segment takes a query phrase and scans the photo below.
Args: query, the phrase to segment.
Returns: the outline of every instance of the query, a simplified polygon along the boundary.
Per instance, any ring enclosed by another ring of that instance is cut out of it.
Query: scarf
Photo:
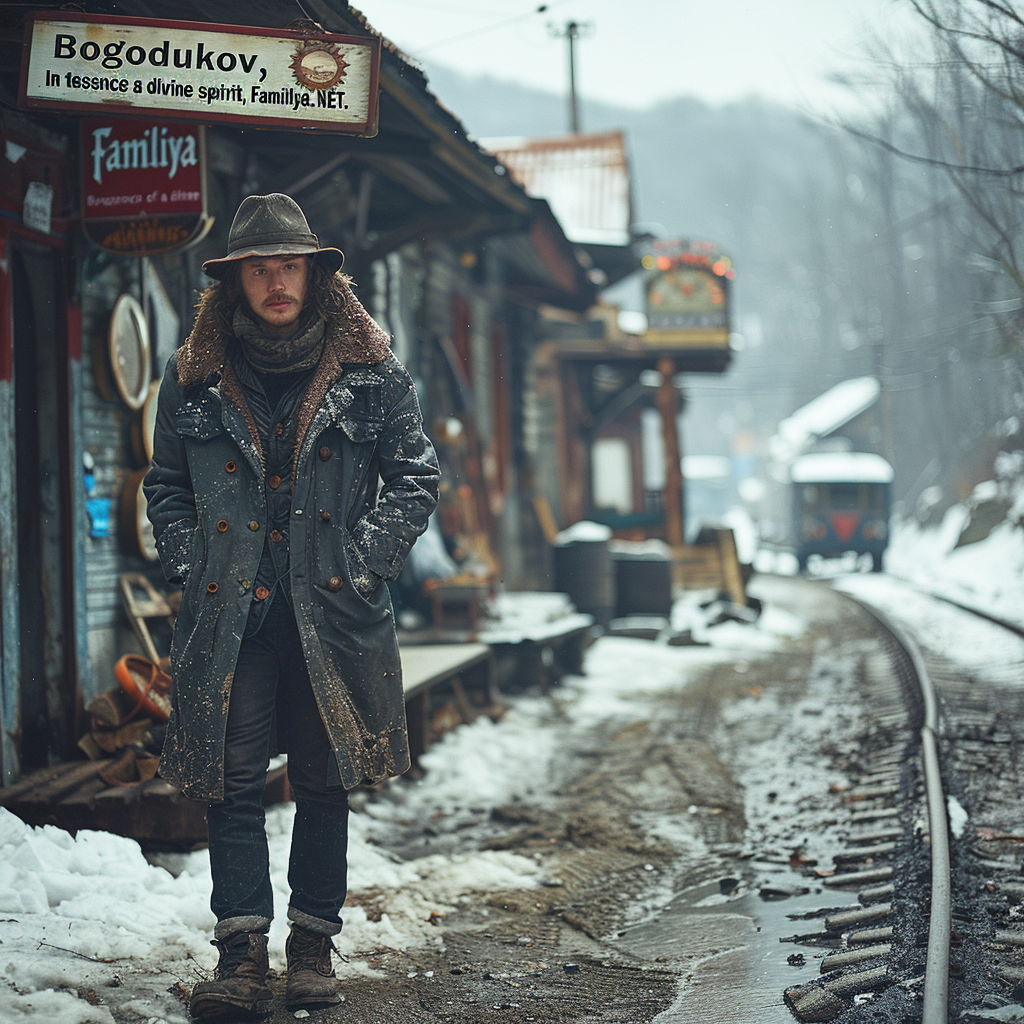
[[[286,338],[268,337],[262,324],[255,321],[239,306],[234,315],[232,327],[235,335],[239,340],[245,357],[256,370],[262,373],[282,373],[311,368],[319,362],[323,349],[325,330],[325,321],[312,310],[303,318],[294,334]]]

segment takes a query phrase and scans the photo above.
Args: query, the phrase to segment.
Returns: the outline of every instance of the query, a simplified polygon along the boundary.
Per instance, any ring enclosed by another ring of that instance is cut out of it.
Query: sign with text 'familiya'
[[[184,123],[162,124],[156,121],[107,116],[81,119],[81,175],[82,223],[86,237],[105,250],[132,255],[148,255],[182,247],[199,240],[210,226],[206,211],[204,126]]]
[[[263,127],[309,128],[368,136],[376,134],[380,38],[359,37],[223,25],[47,12],[37,13],[26,29],[19,101],[29,107],[150,115],[204,121],[225,121]]]

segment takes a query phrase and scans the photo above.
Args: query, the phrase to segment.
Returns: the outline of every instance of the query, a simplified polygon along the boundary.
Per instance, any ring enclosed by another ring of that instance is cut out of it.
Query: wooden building
[[[181,23],[217,22],[305,46],[326,31],[381,45],[373,124],[362,134],[230,118],[128,110],[113,115],[108,106],[29,104],[19,73],[26,51],[26,25],[36,13],[64,14],[42,5],[3,5],[0,16],[0,417],[0,759],[5,784],[24,771],[75,756],[86,703],[113,684],[112,665],[136,644],[122,606],[119,576],[135,570],[163,587],[138,501],[153,383],[189,328],[206,258],[223,254],[232,214],[245,195],[282,190],[297,199],[323,242],[342,247],[362,300],[392,336],[394,349],[417,379],[430,433],[435,437],[446,473],[441,519],[453,542],[477,544],[511,588],[529,580],[528,553],[542,536],[530,501],[522,394],[528,371],[524,355],[538,342],[541,306],[579,314],[593,303],[596,286],[545,201],[530,197],[431,94],[424,75],[341,0],[305,0],[304,9],[317,23],[294,23],[295,5],[277,0],[230,0],[214,5],[186,0],[172,6]],[[194,146],[202,178],[202,209],[192,219],[138,220],[102,233],[85,205],[104,148],[132,118],[143,133],[131,146]],[[121,17],[129,24],[167,17],[168,5],[148,0],[97,0],[80,19]],[[139,57],[158,63],[168,55],[156,46]],[[182,88],[163,73],[160,89]],[[97,127],[84,121],[100,114],[110,122]],[[167,248],[175,239],[190,236],[188,247]]]

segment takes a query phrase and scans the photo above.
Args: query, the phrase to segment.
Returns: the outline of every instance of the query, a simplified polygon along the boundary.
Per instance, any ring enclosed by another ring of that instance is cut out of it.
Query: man
[[[196,985],[189,1006],[194,1018],[205,1020],[262,1013],[269,1008],[266,935],[274,912],[262,799],[269,757],[288,751],[288,776],[296,807],[288,875],[287,1005],[290,1010],[326,1006],[340,1001],[330,957],[346,892],[348,789],[406,771],[409,757],[399,654],[386,581],[397,576],[436,503],[439,474],[434,450],[424,433],[414,383],[340,273],[343,253],[320,245],[297,204],[284,194],[245,198],[230,227],[227,257],[208,261],[202,269],[218,281],[202,294],[191,335],[169,362],[160,390],[152,466],[144,481],[148,509],[165,575],[185,585],[172,643],[173,709],[161,758],[160,773],[193,799],[206,800],[218,960],[214,979]]]

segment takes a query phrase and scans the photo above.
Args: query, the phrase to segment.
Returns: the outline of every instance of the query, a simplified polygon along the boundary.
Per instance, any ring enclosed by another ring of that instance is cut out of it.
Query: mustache
[[[282,292],[268,297],[263,303],[264,306],[285,301],[289,301],[294,303],[298,303],[298,299],[295,297]]]

